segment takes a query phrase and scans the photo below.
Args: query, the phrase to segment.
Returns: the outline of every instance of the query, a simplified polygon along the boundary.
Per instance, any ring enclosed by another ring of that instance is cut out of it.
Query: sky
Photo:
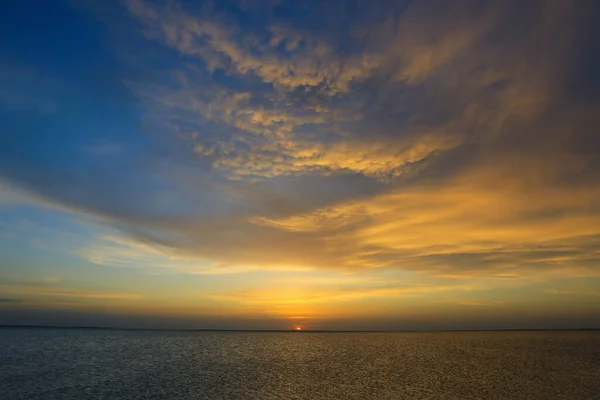
[[[0,324],[195,329],[417,330],[456,329],[600,328],[600,7],[596,1],[528,0],[209,0],[205,1],[159,0],[7,0],[0,17]]]

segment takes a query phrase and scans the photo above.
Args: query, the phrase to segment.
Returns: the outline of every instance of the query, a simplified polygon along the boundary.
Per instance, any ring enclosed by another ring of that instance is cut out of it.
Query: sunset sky
[[[527,328],[600,328],[600,6],[597,1],[531,0],[238,0],[189,1],[173,0],[7,0],[0,15],[0,324],[101,326],[143,328],[394,330]]]

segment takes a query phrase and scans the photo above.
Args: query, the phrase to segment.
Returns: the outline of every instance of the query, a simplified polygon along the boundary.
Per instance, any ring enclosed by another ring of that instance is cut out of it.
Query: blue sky
[[[442,329],[598,326],[600,285],[600,142],[598,138],[600,87],[597,8],[594,2],[528,1],[220,1],[82,0],[43,2],[11,0],[0,18],[0,52],[0,324],[101,325],[138,327],[364,329]]]

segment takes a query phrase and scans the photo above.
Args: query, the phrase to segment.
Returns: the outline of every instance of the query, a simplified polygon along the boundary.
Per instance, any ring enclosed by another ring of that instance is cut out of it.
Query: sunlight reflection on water
[[[486,398],[569,399],[597,398],[600,388],[600,334],[594,332],[335,333],[306,333],[176,332],[5,328],[0,331],[0,399],[335,399],[415,399],[419,398],[474,399]]]

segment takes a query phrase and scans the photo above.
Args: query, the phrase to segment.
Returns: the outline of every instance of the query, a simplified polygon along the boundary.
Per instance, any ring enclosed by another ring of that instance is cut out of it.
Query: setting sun
[[[302,331],[302,327],[298,326],[297,325],[294,329],[297,331]]]

